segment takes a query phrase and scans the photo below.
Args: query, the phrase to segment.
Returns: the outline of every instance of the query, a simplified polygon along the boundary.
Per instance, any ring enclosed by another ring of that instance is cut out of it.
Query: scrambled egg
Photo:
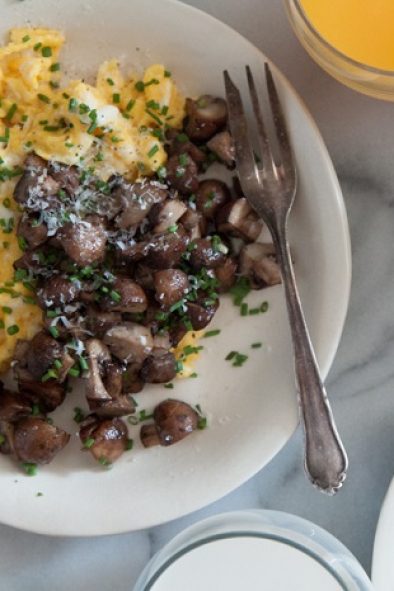
[[[165,126],[180,127],[184,116],[184,99],[177,90],[170,73],[161,65],[153,65],[147,68],[142,77],[134,74],[125,78],[116,60],[105,61],[99,68],[95,86],[78,79],[62,85],[62,68],[58,56],[65,39],[61,32],[48,29],[17,28],[10,31],[10,42],[0,50],[0,254],[2,262],[0,268],[0,372],[7,370],[17,338],[31,339],[41,326],[41,311],[32,302],[32,292],[22,282],[14,280],[13,262],[22,254],[15,231],[20,214],[12,196],[18,173],[27,153],[34,151],[41,157],[83,167],[94,167],[96,174],[105,180],[115,172],[131,179],[152,174],[165,164],[166,156],[163,144]]]

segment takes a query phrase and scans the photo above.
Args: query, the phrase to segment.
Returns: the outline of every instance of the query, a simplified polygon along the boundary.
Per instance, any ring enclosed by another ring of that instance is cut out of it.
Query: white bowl
[[[149,527],[193,511],[221,497],[255,474],[281,449],[297,426],[298,418],[290,336],[282,288],[278,287],[252,294],[251,303],[270,302],[267,314],[242,318],[229,301],[224,301],[214,323],[222,331],[219,337],[204,340],[205,348],[196,367],[199,377],[177,382],[170,396],[200,404],[208,416],[209,428],[170,448],[142,449],[138,443],[133,451],[124,455],[110,471],[104,471],[94,464],[88,454],[81,454],[75,425],[72,421],[72,408],[84,404],[81,391],[74,393],[54,415],[54,420],[74,434],[72,441],[50,466],[42,468],[34,478],[21,475],[8,458],[1,458],[0,486],[1,490],[0,521],[24,529],[47,534],[72,535],[101,535]],[[113,57],[138,68],[157,62],[164,63],[186,94],[209,93],[223,95],[222,71],[226,68],[244,89],[244,65],[249,64],[255,72],[261,71],[265,56],[237,33],[206,14],[171,0],[96,0],[82,4],[79,0],[25,0],[2,5],[1,32],[25,24],[58,27],[65,31],[67,42],[62,59],[69,74],[89,77],[103,60]],[[275,70],[277,80],[297,157],[300,185],[290,225],[290,237],[301,296],[323,376],[327,375],[338,345],[348,305],[351,269],[348,225],[342,196],[332,164],[319,133],[306,109],[286,80]],[[150,409],[170,392],[152,385],[137,397],[141,408]],[[224,358],[233,349],[247,353],[250,359],[242,368],[234,369]],[[263,341],[262,349],[249,348],[254,341]],[[135,429],[131,436],[139,440]]]

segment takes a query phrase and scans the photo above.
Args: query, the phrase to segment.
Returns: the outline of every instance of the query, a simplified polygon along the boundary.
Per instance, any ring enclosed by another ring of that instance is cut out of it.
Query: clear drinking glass
[[[133,591],[194,591],[202,589],[206,591],[238,591],[244,588],[250,591],[282,591],[319,589],[319,591],[372,591],[372,586],[365,572],[352,554],[332,535],[310,522],[293,515],[277,511],[250,510],[226,513],[209,518],[191,526],[179,534],[152,558],[138,579]]]
[[[378,68],[355,60],[341,52],[324,38],[312,23],[302,6],[301,0],[284,0],[289,19],[300,42],[313,59],[324,69],[336,79],[355,90],[377,98],[394,101],[394,70]],[[378,31],[371,30],[371,35],[379,35]]]

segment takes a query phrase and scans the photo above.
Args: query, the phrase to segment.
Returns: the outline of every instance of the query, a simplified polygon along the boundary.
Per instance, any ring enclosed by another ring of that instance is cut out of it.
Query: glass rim
[[[328,49],[336,54],[340,58],[346,62],[365,71],[383,76],[394,77],[394,69],[390,70],[387,70],[367,65],[348,56],[336,48],[321,35],[308,18],[302,6],[300,0],[287,0],[287,4],[293,4],[298,13],[298,15],[303,21],[309,30],[317,39],[321,43]]]
[[[181,548],[168,558],[159,567],[148,579],[145,583],[141,591],[151,591],[158,580],[174,563],[185,555],[202,546],[221,540],[239,538],[255,538],[268,540],[291,547],[301,552],[316,562],[328,572],[344,591],[348,590],[347,583],[335,567],[316,551],[299,542],[280,534],[258,532],[247,530],[239,530],[223,533],[212,534],[190,543]],[[348,573],[354,583],[356,582],[352,575]]]

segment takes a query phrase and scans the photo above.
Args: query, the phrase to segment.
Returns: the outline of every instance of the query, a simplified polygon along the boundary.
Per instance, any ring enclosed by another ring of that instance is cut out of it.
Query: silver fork
[[[312,483],[322,491],[333,494],[341,487],[345,478],[348,463],[346,453],[337,431],[328,399],[320,374],[299,298],[287,238],[287,220],[296,195],[297,175],[285,121],[278,95],[269,65],[265,62],[265,75],[268,94],[279,151],[279,162],[275,163],[272,148],[272,143],[267,134],[253,77],[248,65],[246,71],[251,100],[256,121],[258,141],[263,168],[257,166],[240,93],[225,70],[224,75],[230,129],[234,142],[237,171],[242,189],[249,203],[264,221],[271,233],[282,275],[294,349],[295,369],[301,419],[304,428],[305,450],[305,469]]]

